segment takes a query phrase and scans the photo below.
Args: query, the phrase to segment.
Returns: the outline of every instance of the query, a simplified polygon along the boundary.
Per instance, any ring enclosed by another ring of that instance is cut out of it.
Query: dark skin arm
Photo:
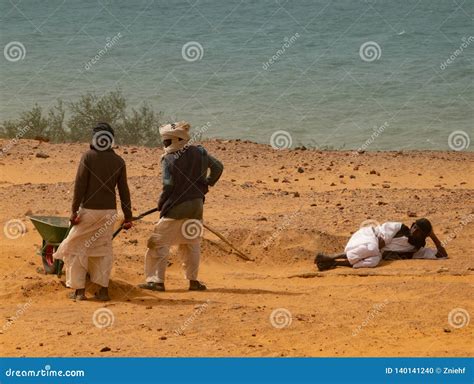
[[[429,235],[436,247],[438,252],[437,251],[436,257],[442,258],[446,258],[449,256],[448,255],[440,240],[438,238],[434,232],[435,231],[431,231],[431,232]]]

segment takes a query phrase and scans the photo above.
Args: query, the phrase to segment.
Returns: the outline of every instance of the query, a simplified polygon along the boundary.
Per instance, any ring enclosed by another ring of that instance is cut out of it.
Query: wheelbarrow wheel
[[[48,274],[56,274],[60,275],[62,271],[63,262],[60,260],[56,260],[53,258],[53,254],[57,248],[52,245],[47,245],[43,247],[42,256],[42,261],[45,273]]]

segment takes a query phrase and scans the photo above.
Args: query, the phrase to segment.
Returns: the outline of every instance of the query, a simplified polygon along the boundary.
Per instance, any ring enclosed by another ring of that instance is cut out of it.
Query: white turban
[[[181,122],[172,123],[164,125],[159,128],[159,132],[163,141],[166,140],[171,140],[171,145],[165,148],[165,152],[168,153],[175,152],[184,148],[191,138],[189,131],[191,126],[188,122],[184,121],[179,121]]]
[[[172,123],[164,125],[159,128],[159,132],[163,140],[170,139],[179,138],[187,141],[191,139],[189,132],[191,126],[188,122],[184,121],[179,121],[181,122]]]

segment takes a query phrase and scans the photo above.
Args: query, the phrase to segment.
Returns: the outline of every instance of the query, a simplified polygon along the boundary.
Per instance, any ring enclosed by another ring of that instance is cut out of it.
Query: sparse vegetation
[[[100,96],[90,93],[83,95],[76,101],[68,102],[66,109],[62,100],[58,100],[56,105],[46,111],[36,103],[32,109],[21,113],[18,119],[4,121],[0,127],[0,136],[8,138],[40,138],[49,140],[53,142],[76,142],[89,141],[91,137],[91,128],[98,122],[108,122],[116,130],[116,143],[121,144],[126,144],[152,146],[157,146],[161,144],[158,128],[163,115],[154,111],[150,105],[144,103],[137,109],[128,110],[126,100],[121,91],[117,90]]]

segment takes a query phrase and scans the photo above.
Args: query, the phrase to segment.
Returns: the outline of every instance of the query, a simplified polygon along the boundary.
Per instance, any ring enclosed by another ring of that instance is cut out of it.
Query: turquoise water
[[[26,0],[13,2],[2,0],[0,47],[17,40],[25,47],[24,58],[16,61],[2,57],[1,73],[0,119],[13,118],[36,102],[46,107],[59,98],[73,101],[81,94],[92,90],[100,94],[120,87],[133,107],[145,100],[169,119],[187,119],[195,126],[207,125],[205,136],[248,139],[268,144],[274,131],[283,130],[289,133],[293,146],[303,144],[318,147],[384,149],[449,149],[448,136],[455,130],[463,131],[473,139],[473,85],[474,31],[473,27],[474,1],[423,0],[419,1],[167,1],[78,1]],[[367,42],[375,42],[375,56],[360,56],[360,46]],[[182,47],[189,42],[198,42],[196,56],[183,56]]]

